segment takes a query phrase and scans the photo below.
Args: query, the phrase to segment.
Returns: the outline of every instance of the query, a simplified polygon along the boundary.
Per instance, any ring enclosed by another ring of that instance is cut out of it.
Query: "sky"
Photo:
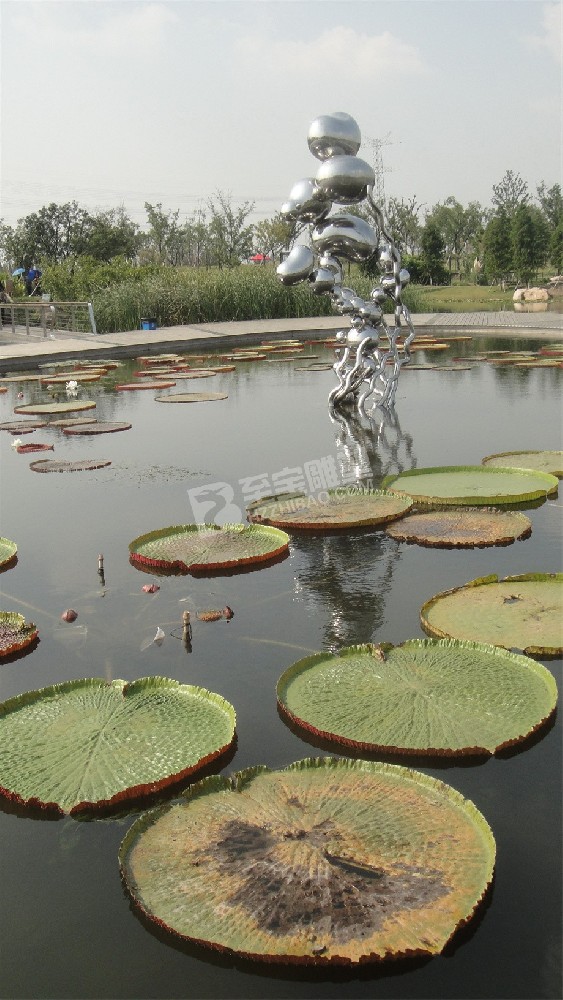
[[[357,119],[363,137],[359,155],[372,163],[379,147],[385,196],[417,200],[423,213],[452,194],[464,205],[474,200],[489,208],[494,187],[509,169],[521,175],[534,195],[538,184],[562,184],[562,3],[539,0],[44,0],[1,0],[1,102],[0,217],[10,224],[47,204],[74,201],[93,212],[123,205],[134,222],[146,226],[145,202],[161,203],[165,211],[179,210],[182,222],[221,190],[236,204],[254,202],[250,222],[273,217],[299,179],[315,175],[318,164],[306,145],[309,124],[320,115],[343,110]]]

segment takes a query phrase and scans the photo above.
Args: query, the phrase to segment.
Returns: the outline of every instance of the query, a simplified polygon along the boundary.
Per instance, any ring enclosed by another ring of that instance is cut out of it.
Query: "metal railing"
[[[26,335],[42,331],[44,338],[56,331],[97,334],[92,302],[60,302],[28,299],[23,301],[0,302],[0,313],[3,327],[10,326],[13,334],[24,332],[20,329],[25,326]]]

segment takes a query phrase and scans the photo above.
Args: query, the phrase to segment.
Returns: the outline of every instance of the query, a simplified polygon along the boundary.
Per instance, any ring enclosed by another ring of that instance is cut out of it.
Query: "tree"
[[[145,208],[149,225],[148,231],[145,237],[145,247],[154,262],[176,266],[183,263],[186,249],[186,231],[179,221],[180,211],[164,211],[160,202],[155,205],[145,202]]]
[[[226,266],[231,267],[240,264],[241,260],[250,256],[252,248],[253,229],[252,225],[246,225],[246,220],[254,208],[254,203],[246,201],[237,208],[233,207],[230,194],[217,191],[214,197],[208,201],[208,206],[211,216],[209,226],[209,234],[212,263],[221,267]]]
[[[508,169],[498,185],[493,185],[493,194],[492,201],[497,211],[503,211],[510,217],[512,216],[520,204],[526,204],[529,200],[529,194],[527,184],[518,174]]]
[[[563,274],[563,221],[558,224],[551,234],[549,246],[549,258],[552,266],[556,274]]]
[[[491,218],[486,227],[483,237],[483,260],[486,276],[490,279],[506,281],[512,270],[512,245],[510,220],[507,214],[502,210]]]
[[[401,252],[413,255],[417,252],[420,246],[420,240],[421,226],[419,220],[419,215],[422,205],[418,204],[415,195],[408,200],[390,198],[387,207],[386,217],[388,231]]]
[[[108,262],[112,259],[119,256],[132,261],[136,256],[140,243],[139,227],[128,217],[123,206],[118,208],[98,213],[91,218],[85,237],[84,253],[97,260]]]
[[[87,236],[92,220],[88,212],[73,201],[62,205],[52,203],[18,221],[16,228],[9,234],[7,250],[12,261],[20,266],[28,267],[35,261],[51,262],[55,263],[86,252]]]
[[[444,263],[445,244],[438,228],[432,221],[427,221],[421,232],[421,249],[420,260],[422,280],[431,284],[443,284],[447,282],[448,276]]]
[[[449,196],[443,203],[435,205],[426,220],[431,222],[437,227],[444,242],[445,251],[450,277],[453,269],[461,273],[469,271],[470,267],[470,259],[474,256],[476,247],[483,230],[483,221],[484,213],[478,202],[471,202],[466,210],[453,196]]]
[[[289,248],[294,238],[296,228],[295,223],[287,220],[278,212],[274,217],[262,221],[254,226],[254,245],[257,251],[274,259],[281,255],[282,251]]]
[[[546,184],[542,181],[537,188],[537,195],[541,210],[550,228],[555,230],[563,221],[563,199],[560,184],[555,184],[549,189],[546,188]]]
[[[540,267],[546,263],[549,244],[549,230],[540,209],[522,203],[515,212],[511,222],[512,263],[519,284],[529,282]]]

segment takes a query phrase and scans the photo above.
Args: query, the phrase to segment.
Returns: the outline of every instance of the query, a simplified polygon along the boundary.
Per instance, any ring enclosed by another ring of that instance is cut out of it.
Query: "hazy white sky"
[[[307,148],[308,125],[319,114],[340,110],[356,117],[364,140],[360,155],[373,161],[371,140],[382,139],[386,195],[416,199],[428,207],[452,194],[465,205],[473,199],[489,206],[493,187],[509,168],[521,175],[534,193],[538,182],[561,183],[562,133],[561,47],[562,3],[538,0],[126,0],[2,0],[2,105],[1,216],[10,223],[50,202],[75,200],[89,209],[124,206],[135,221],[145,223],[145,200],[188,215],[218,189],[257,204],[253,221],[275,214],[295,181],[315,173],[317,164]]]

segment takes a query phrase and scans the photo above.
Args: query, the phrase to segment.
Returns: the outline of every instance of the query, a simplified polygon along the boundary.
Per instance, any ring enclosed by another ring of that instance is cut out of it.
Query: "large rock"
[[[540,302],[547,302],[551,296],[550,292],[546,288],[533,287],[531,288],[517,288],[513,295],[513,302],[525,302],[529,303]]]

